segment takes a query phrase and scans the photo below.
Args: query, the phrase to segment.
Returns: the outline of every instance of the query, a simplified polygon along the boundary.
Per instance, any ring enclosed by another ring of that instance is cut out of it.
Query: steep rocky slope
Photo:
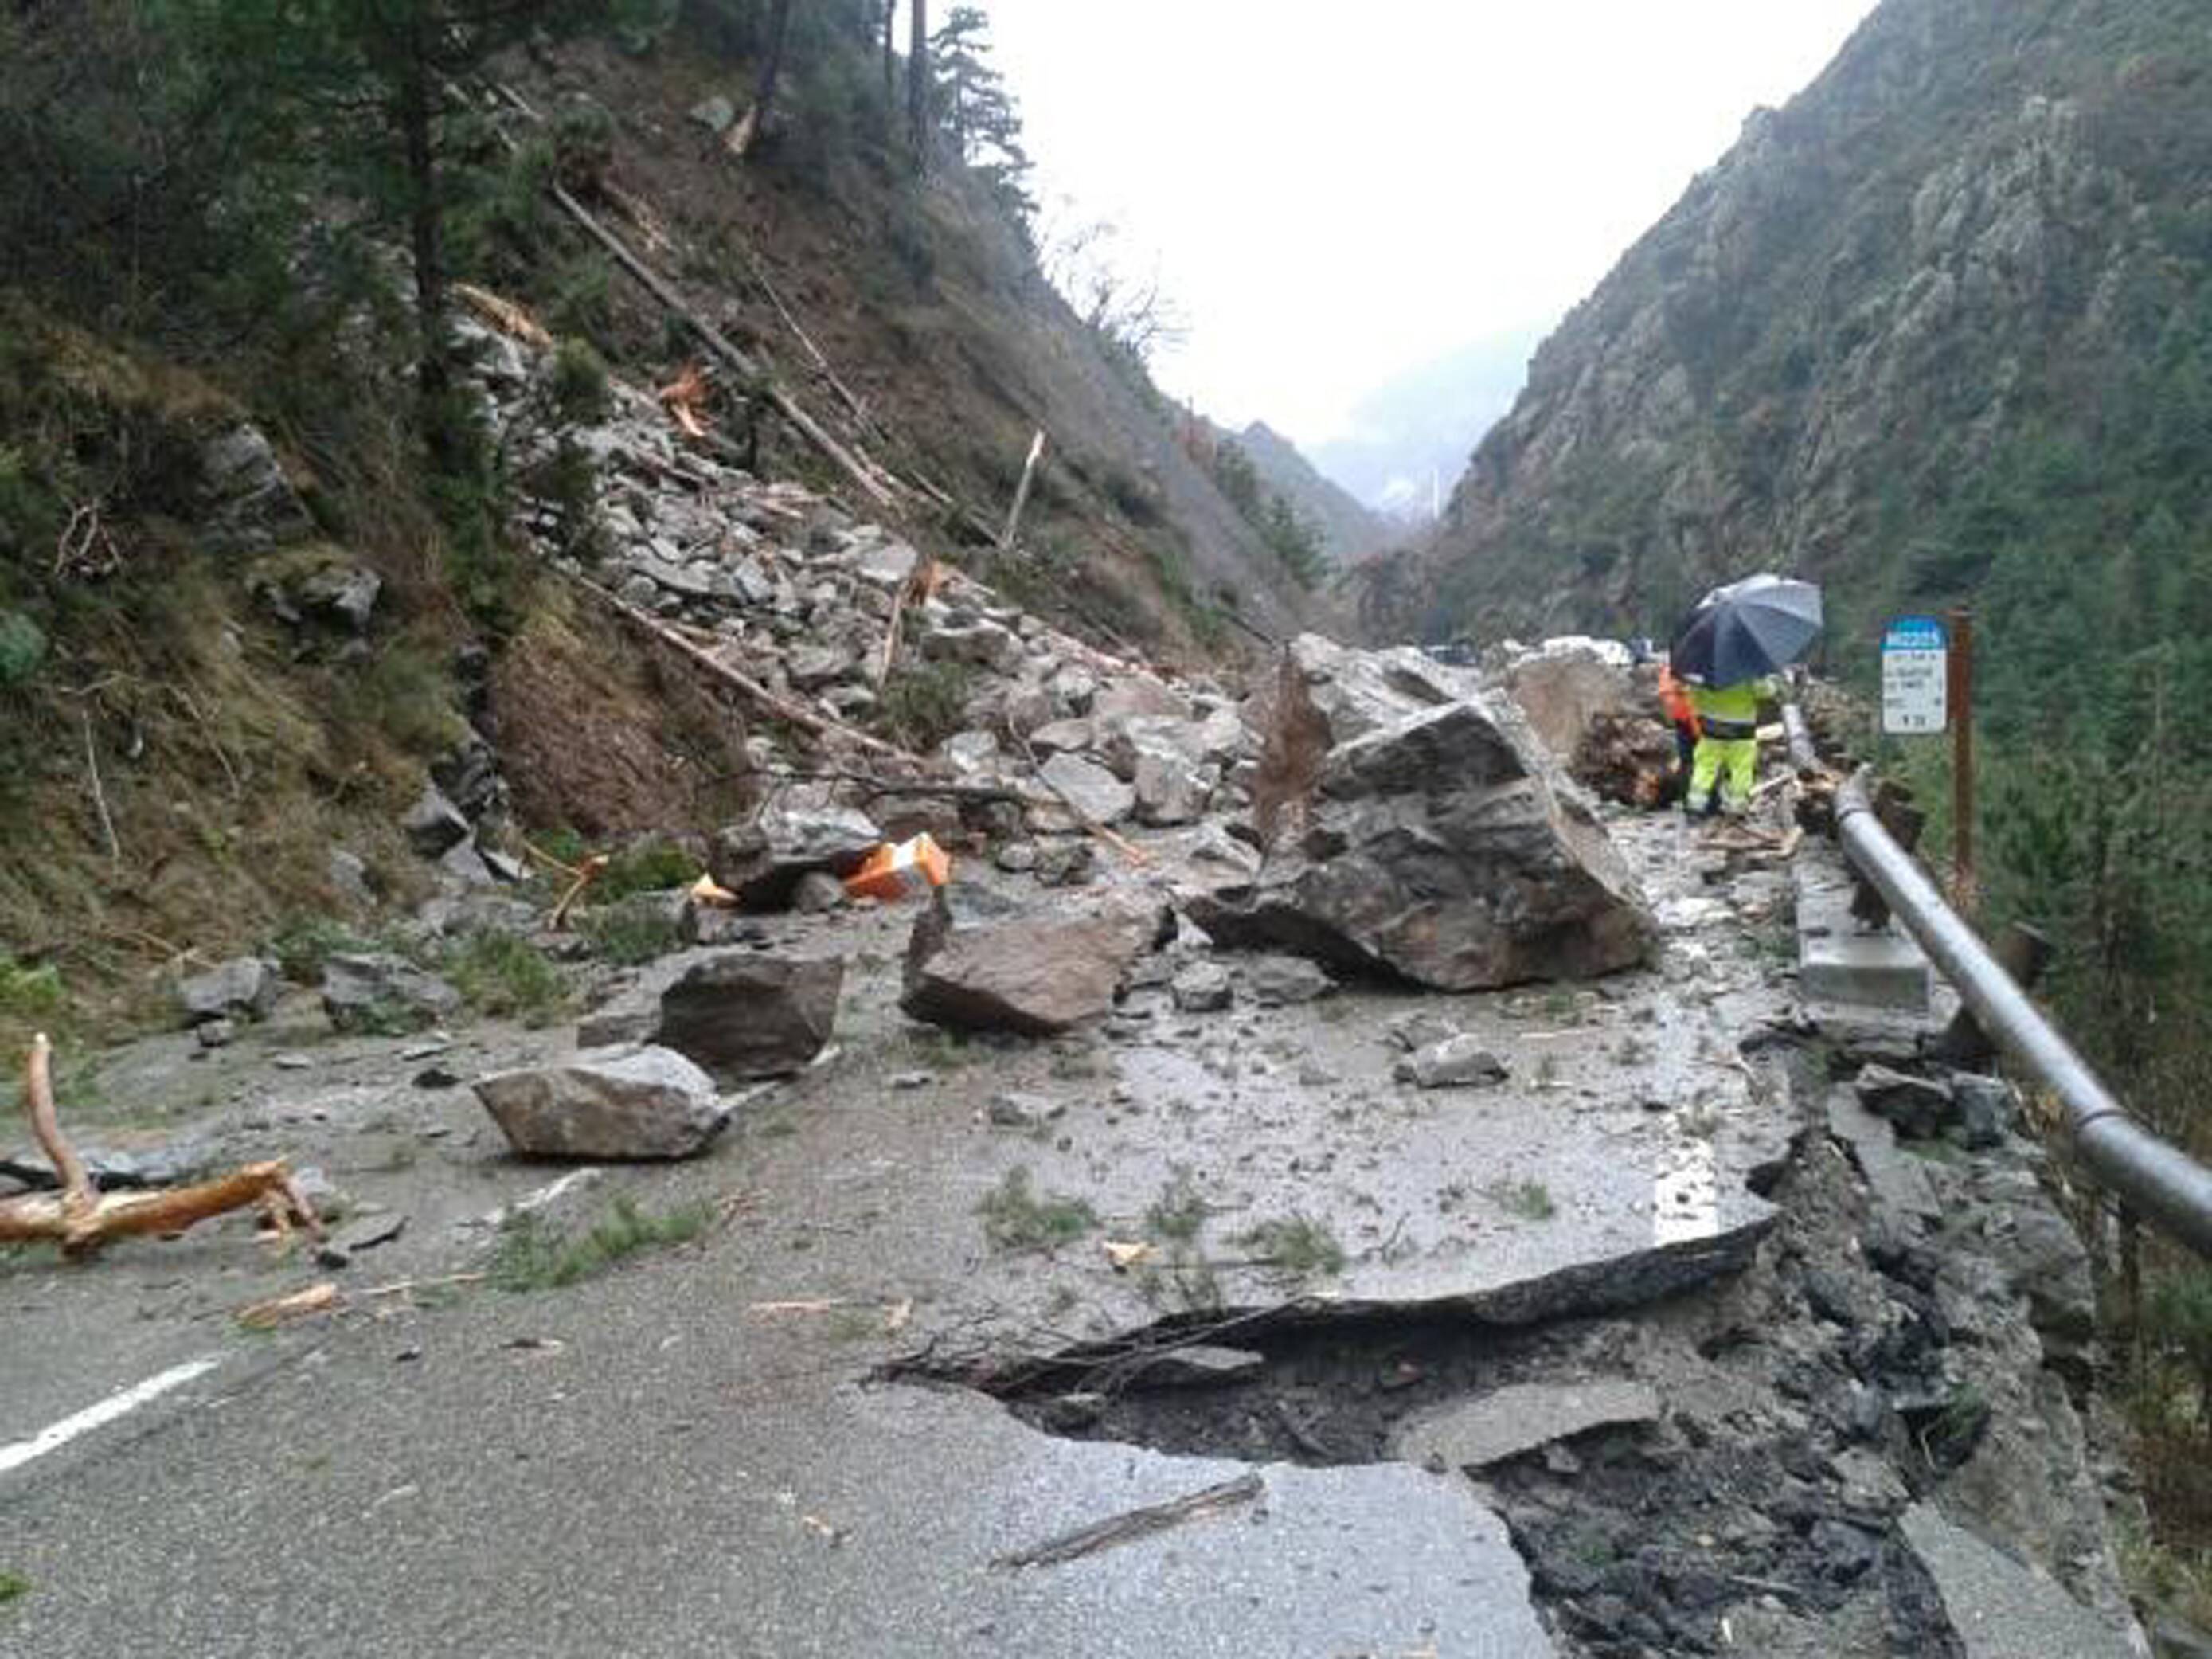
[[[1261,422],[1255,421],[1236,438],[1254,463],[1266,483],[1320,529],[1323,550],[1339,565],[1352,563],[1376,551],[1394,536],[1393,528],[1323,472],[1295,444]]]
[[[1369,592],[1374,626],[1495,635],[1549,626],[1662,629],[1704,585],[1751,567],[1779,566],[1828,581],[1847,646],[1886,608],[2033,582],[2022,544],[2061,515],[2077,551],[2141,538],[2163,512],[2185,533],[2208,520],[2200,460],[2212,429],[2212,211],[2202,187],[2212,155],[2212,27],[2201,7],[2165,0],[1887,0],[1815,84],[1783,110],[1754,112],[1737,143],[1624,258],[1537,353],[1523,396],[1474,457],[1431,549]]]

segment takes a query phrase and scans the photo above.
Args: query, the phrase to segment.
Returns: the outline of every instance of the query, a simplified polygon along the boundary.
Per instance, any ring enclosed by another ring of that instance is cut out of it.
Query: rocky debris
[[[489,814],[504,811],[507,799],[506,786],[499,773],[496,751],[488,739],[471,725],[464,725],[462,736],[430,765],[431,780],[462,818],[473,824]]]
[[[381,589],[382,580],[375,572],[332,554],[301,559],[298,550],[263,560],[246,577],[246,588],[268,611],[295,629],[313,622],[351,635],[365,635]]]
[[[1174,975],[1170,990],[1178,1011],[1188,1013],[1216,1012],[1230,1007],[1235,995],[1233,981],[1227,969],[1214,961],[1200,961],[1190,964]]]
[[[358,1255],[397,1241],[406,1231],[410,1218],[405,1212],[391,1211],[367,1216],[352,1222],[323,1241],[316,1249],[315,1259],[319,1265],[336,1269],[345,1268]]]
[[[498,1073],[476,1081],[472,1089],[515,1152],[527,1156],[599,1159],[668,1159],[690,1157],[702,1151],[726,1124],[730,1110],[720,1102],[714,1079],[683,1054],[661,1047],[589,1048],[559,1064]]]
[[[1951,1079],[1952,1095],[1957,1109],[1957,1129],[1962,1143],[1969,1151],[1985,1151],[1999,1146],[2014,1129],[2018,1121],[2018,1101],[2012,1085],[2002,1079],[1960,1073]]]
[[[1394,1077],[1427,1088],[1490,1085],[1504,1081],[1510,1073],[1504,1062],[1476,1036],[1461,1034],[1431,1043],[1398,1060],[1394,1067]]]
[[[1316,757],[1308,739],[1278,743],[1278,833],[1256,879],[1193,896],[1192,917],[1220,944],[1288,946],[1346,969],[1395,975],[1437,989],[1466,990],[1611,972],[1644,962],[1655,946],[1658,929],[1630,872],[1586,800],[1566,785],[1557,787],[1525,727],[1486,704],[1471,683],[1412,651],[1352,654],[1307,636],[1297,643],[1278,698],[1278,729],[1326,733],[1333,745]]]
[[[1095,849],[1088,840],[1063,840],[1038,845],[1033,870],[1039,884],[1050,888],[1079,886],[1090,881],[1097,864]]]
[[[914,1018],[955,1028],[1007,1030],[1031,1036],[1054,1035],[1111,1010],[1116,991],[1133,961],[1157,943],[1169,918],[1161,906],[1117,896],[1081,909],[1024,905],[981,889],[957,884],[939,890],[914,926],[906,959],[902,1008]]]
[[[331,1024],[341,1031],[382,1033],[426,1027],[450,1016],[460,1006],[460,998],[450,985],[398,957],[386,953],[332,955],[325,963],[321,989],[321,1004]]]
[[[280,976],[270,963],[253,957],[231,959],[206,972],[183,979],[176,988],[177,999],[187,1025],[202,1025],[220,1022],[264,1020],[275,1006],[281,990]]]
[[[1967,1659],[2128,1659],[2138,1650],[2132,1643],[2077,1602],[2063,1589],[1945,1518],[1934,1505],[1922,1502],[1906,1510],[1899,1524],[1903,1537],[1937,1587],[1945,1612]]]
[[[1677,760],[1674,735],[1658,706],[1656,667],[1632,667],[1626,648],[1613,641],[1571,637],[1549,641],[1532,649],[1506,648],[1486,671],[1486,682],[1513,701],[1549,754],[1574,780],[1601,797],[1629,806],[1649,807],[1663,799]]]
[[[811,871],[801,877],[793,893],[792,908],[801,914],[818,914],[840,908],[848,902],[844,884],[836,877],[822,871]]]
[[[788,908],[804,877],[817,872],[838,879],[851,874],[884,839],[882,830],[867,815],[854,808],[827,805],[812,806],[771,802],[750,823],[726,829],[718,835],[710,850],[709,870],[717,884],[737,896],[742,907],[755,911]]]
[[[845,962],[839,957],[786,957],[743,949],[689,952],[666,964],[645,1016],[616,1026],[605,1012],[580,1026],[580,1040],[646,1040],[678,1052],[726,1082],[789,1075],[810,1064],[830,1040],[843,982]]]
[[[1829,1132],[1850,1149],[1879,1207],[1894,1224],[1908,1218],[1932,1219],[1942,1214],[1942,1207],[1919,1160],[1899,1151],[1894,1125],[1869,1111],[1854,1091],[1840,1087],[1831,1091],[1826,1100]]]
[[[191,1027],[196,1040],[201,1050],[210,1051],[225,1047],[235,1040],[238,1028],[229,1018],[218,1018]]]
[[[1951,1085],[1938,1080],[1911,1075],[1877,1064],[1863,1067],[1854,1082],[1855,1091],[1869,1109],[1893,1125],[1900,1134],[1915,1139],[1940,1136],[1960,1116]]]
[[[1262,955],[1249,958],[1240,965],[1244,984],[1253,1001],[1262,1008],[1305,1004],[1334,991],[1335,983],[1320,967],[1304,957]]]
[[[313,521],[266,436],[252,424],[240,422],[204,443],[198,456],[206,522],[222,541],[232,546],[254,547],[298,540],[313,532]]]
[[[732,100],[725,94],[715,94],[692,106],[687,112],[687,118],[704,127],[716,137],[723,136],[738,119],[738,112]]]
[[[1445,1470],[1474,1471],[1596,1429],[1651,1423],[1660,1416],[1657,1393],[1648,1382],[1619,1380],[1565,1384],[1519,1384],[1405,1419],[1391,1439],[1392,1454],[1404,1461]]]
[[[469,820],[434,783],[426,783],[421,797],[403,819],[402,827],[416,853],[426,859],[436,860],[468,841],[472,832]]]
[[[1092,823],[1109,827],[1128,818],[1136,804],[1136,791],[1103,765],[1073,754],[1059,753],[1044,762],[1040,773],[1048,785]]]
[[[180,1140],[156,1150],[140,1152],[106,1149],[94,1145],[73,1147],[94,1184],[100,1191],[139,1190],[180,1185],[199,1178],[219,1162],[216,1149],[198,1140]],[[0,1154],[0,1175],[36,1191],[58,1188],[62,1182],[45,1152],[21,1151]]]

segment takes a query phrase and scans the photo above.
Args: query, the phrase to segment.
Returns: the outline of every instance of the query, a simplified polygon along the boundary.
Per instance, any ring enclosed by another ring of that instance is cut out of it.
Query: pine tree
[[[1034,215],[1036,204],[1025,185],[1032,165],[1021,142],[1022,125],[1014,100],[1006,88],[1002,74],[989,62],[988,18],[973,5],[957,5],[930,42],[939,114],[959,157],[1024,222]]]

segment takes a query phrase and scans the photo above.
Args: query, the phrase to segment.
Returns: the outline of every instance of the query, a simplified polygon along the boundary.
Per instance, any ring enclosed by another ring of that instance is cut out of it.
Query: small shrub
[[[45,659],[48,645],[44,633],[28,616],[12,611],[0,611],[0,691],[28,684]]]
[[[286,921],[267,944],[268,952],[276,957],[285,977],[298,984],[315,984],[320,981],[325,964],[331,956],[368,951],[376,948],[374,943],[328,916],[315,915],[296,916]]]
[[[27,1595],[31,1588],[29,1581],[19,1575],[10,1572],[0,1571],[0,1607],[14,1601]]]
[[[1017,1166],[978,1204],[977,1212],[984,1219],[986,1236],[995,1248],[1006,1250],[1050,1249],[1080,1237],[1099,1226],[1098,1218],[1087,1201],[1061,1194],[1036,1194],[1032,1188],[1030,1171],[1024,1166]]]
[[[489,1018],[514,1017],[533,1025],[546,1023],[564,1009],[568,998],[567,986],[554,963],[526,940],[506,933],[488,932],[474,934],[449,955],[444,965],[447,977],[473,1010]]]
[[[1196,1240],[1207,1214],[1206,1205],[1186,1171],[1170,1180],[1146,1212],[1146,1230],[1155,1239],[1185,1245]]]
[[[1298,1213],[1291,1217],[1264,1221],[1239,1236],[1236,1242],[1251,1250],[1261,1262],[1300,1276],[1340,1272],[1347,1259],[1340,1243],[1326,1224]]]
[[[653,839],[613,854],[607,867],[590,890],[593,902],[605,906],[641,893],[660,892],[691,885],[702,872],[698,860],[681,847],[671,842]]]
[[[690,1242],[704,1232],[712,1218],[712,1207],[703,1203],[682,1206],[658,1214],[641,1209],[630,1197],[617,1197],[609,1212],[580,1237],[569,1237],[532,1213],[512,1218],[502,1228],[498,1245],[488,1271],[490,1284],[514,1293],[565,1287],[604,1273],[626,1258],[648,1249],[672,1248]]]
[[[0,1017],[26,1019],[50,1015],[60,1007],[64,997],[64,988],[57,969],[50,963],[34,968],[22,966],[4,954],[0,954]]]
[[[905,665],[895,670],[884,684],[877,716],[878,726],[888,735],[908,748],[919,751],[927,750],[964,728],[966,703],[970,694],[970,675],[965,665],[949,662]]]
[[[568,337],[558,343],[550,372],[548,390],[555,412],[562,422],[584,425],[602,418],[610,405],[609,371],[597,350],[586,341]]]
[[[1551,1219],[1557,1212],[1556,1203],[1545,1183],[1534,1181],[1495,1182],[1485,1189],[1488,1196],[1508,1213],[1523,1220],[1540,1221]]]
[[[682,928],[674,918],[631,906],[586,913],[578,921],[578,928],[599,958],[611,964],[627,967],[642,965],[683,947]]]

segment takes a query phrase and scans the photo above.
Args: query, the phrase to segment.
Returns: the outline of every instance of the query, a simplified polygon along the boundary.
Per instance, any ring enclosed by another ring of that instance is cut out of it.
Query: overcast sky
[[[1820,71],[1870,9],[1874,0],[986,0],[1000,63],[1019,99],[1051,219],[1110,220],[1132,264],[1158,270],[1189,323],[1188,342],[1156,366],[1164,385],[1234,425],[1262,417],[1306,446],[1343,435],[1360,393],[1469,341],[1547,330],[1733,141],[1753,106],[1782,104]]]

